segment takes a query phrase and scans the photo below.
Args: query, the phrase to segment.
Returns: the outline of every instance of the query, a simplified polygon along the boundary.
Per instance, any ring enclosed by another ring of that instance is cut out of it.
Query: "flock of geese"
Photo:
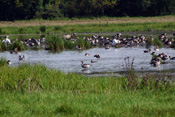
[[[155,67],[159,66],[161,64],[166,64],[169,62],[164,62],[169,59],[170,60],[175,60],[175,57],[168,56],[167,54],[163,53],[156,54],[155,50],[156,51],[159,51],[159,49],[157,45],[154,49],[153,53],[152,50],[153,49],[144,50],[144,53],[151,53],[152,57],[150,64]]]

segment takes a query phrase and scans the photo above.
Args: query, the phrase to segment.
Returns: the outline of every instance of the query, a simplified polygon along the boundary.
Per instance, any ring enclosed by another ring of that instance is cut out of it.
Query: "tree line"
[[[174,15],[175,13],[175,0],[0,0],[0,20],[3,21],[25,20],[34,19],[49,19],[70,18],[75,18],[73,17],[79,18],[86,17],[84,18],[99,17],[105,16],[112,17],[116,17],[131,16],[129,17],[138,16],[151,16],[170,15]]]

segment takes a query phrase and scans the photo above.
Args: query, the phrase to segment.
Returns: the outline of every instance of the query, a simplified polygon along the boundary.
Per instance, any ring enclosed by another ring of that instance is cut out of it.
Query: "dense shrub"
[[[26,49],[24,45],[21,43],[17,41],[13,42],[9,47],[9,50],[18,51],[22,51]]]
[[[5,58],[0,58],[0,67],[7,65],[7,62]]]
[[[40,26],[39,30],[40,30],[41,33],[45,33],[46,31],[46,26]]]
[[[46,49],[53,51],[63,50],[64,48],[64,42],[62,38],[61,40],[61,38],[57,36],[54,36],[47,38],[46,42],[47,40],[47,45]]]
[[[7,49],[7,45],[3,42],[0,41],[0,51],[6,51]]]

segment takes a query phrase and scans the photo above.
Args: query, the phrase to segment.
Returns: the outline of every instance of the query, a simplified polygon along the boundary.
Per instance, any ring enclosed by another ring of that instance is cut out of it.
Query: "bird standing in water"
[[[81,67],[84,68],[89,68],[91,66],[93,66],[89,64],[85,64],[83,63],[85,62],[81,61],[82,62]]]

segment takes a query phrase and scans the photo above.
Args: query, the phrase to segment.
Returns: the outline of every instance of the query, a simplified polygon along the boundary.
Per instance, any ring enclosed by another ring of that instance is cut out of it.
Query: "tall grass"
[[[24,64],[17,67],[11,67],[5,66],[1,67],[0,74],[0,101],[1,105],[0,108],[0,114],[8,116],[18,116],[22,114],[24,116],[85,116],[153,116],[173,116],[175,111],[175,92],[175,88],[174,84],[170,84],[170,88],[164,88],[165,85],[160,81],[160,87],[154,87],[150,88],[150,86],[155,86],[151,84],[145,85],[141,84],[146,78],[134,80],[139,84],[133,86],[137,86],[140,88],[133,88],[128,85],[131,81],[127,80],[129,77],[87,77],[83,75],[79,75],[75,73],[70,73],[66,74],[58,70],[53,69],[49,69],[44,66],[40,65],[31,65]],[[154,80],[153,76],[151,80]],[[143,85],[146,88],[142,88]],[[124,82],[127,81],[128,83]]]
[[[157,46],[161,48],[164,46],[161,40],[157,38],[156,38],[153,40],[149,39],[147,43],[147,45],[153,45]]]
[[[0,60],[0,67],[6,66],[7,64],[7,60],[5,58],[1,57]]]
[[[9,47],[8,46],[9,50],[17,51],[15,52],[20,51],[26,50],[26,49],[25,45],[19,42],[20,41],[17,41],[13,42]]]
[[[49,36],[46,41],[47,41],[47,45],[46,50],[57,51],[61,51],[66,49],[71,50],[75,49],[75,46],[78,45],[83,49],[89,49],[90,47],[90,42],[88,40],[84,40],[81,38],[75,38],[73,41],[64,39],[61,37],[57,35],[53,35],[55,36]]]

